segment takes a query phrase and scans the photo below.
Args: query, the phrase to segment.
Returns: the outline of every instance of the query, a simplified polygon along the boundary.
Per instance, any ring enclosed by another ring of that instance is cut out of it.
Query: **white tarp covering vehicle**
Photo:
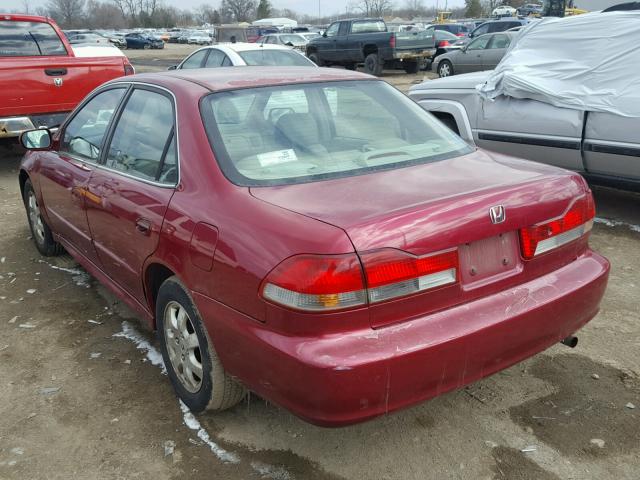
[[[637,73],[640,60],[640,11],[619,11],[603,13],[599,12],[564,18],[547,18],[529,25],[522,31],[501,62],[484,83],[476,87],[483,97],[489,99],[505,96],[521,99],[533,99],[559,107],[595,112],[603,112],[628,117],[640,117],[640,77]]]

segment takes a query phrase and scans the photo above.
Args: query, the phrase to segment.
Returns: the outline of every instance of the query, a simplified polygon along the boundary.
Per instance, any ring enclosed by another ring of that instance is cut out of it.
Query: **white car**
[[[187,42],[188,44],[207,45],[211,45],[212,41],[211,37],[205,32],[197,32],[192,34],[188,37]]]
[[[170,70],[179,69],[210,68],[215,67],[258,65],[283,66],[303,66],[316,67],[316,64],[297,51],[286,46],[249,43],[229,43],[205,47],[197,50],[176,66],[169,67]]]
[[[496,7],[492,12],[492,16],[497,17],[512,16],[516,16],[518,11],[514,8],[510,6],[503,5],[503,6]]]

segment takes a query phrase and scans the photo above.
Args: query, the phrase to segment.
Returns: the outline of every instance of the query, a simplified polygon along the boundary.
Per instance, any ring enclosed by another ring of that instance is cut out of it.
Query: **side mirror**
[[[287,41],[286,46],[292,47],[294,46],[292,42],[288,42]]]
[[[52,141],[51,134],[48,129],[37,129],[35,130],[30,130],[23,132],[20,136],[20,143],[25,149],[38,151],[39,150],[47,150],[51,147]]]
[[[177,69],[177,65],[173,65],[169,66],[167,70],[175,70]]]
[[[327,38],[327,33],[325,32],[321,35],[325,38]]]

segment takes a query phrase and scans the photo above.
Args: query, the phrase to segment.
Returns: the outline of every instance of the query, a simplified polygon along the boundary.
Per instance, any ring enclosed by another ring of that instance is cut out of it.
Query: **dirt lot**
[[[574,350],[558,345],[540,355],[464,389],[404,411],[357,426],[333,430],[311,426],[255,396],[224,414],[197,417],[183,411],[160,367],[156,341],[131,314],[67,256],[44,260],[33,247],[18,191],[17,174],[20,151],[0,143],[0,479],[243,479],[483,479],[638,479],[640,468],[640,313],[640,195],[596,187],[599,220],[592,235],[592,246],[612,260],[612,274],[601,313],[579,333],[580,345]],[[174,46],[162,52],[128,52],[138,69],[161,69],[181,58],[188,47]],[[404,89],[423,75],[390,74],[386,78]]]

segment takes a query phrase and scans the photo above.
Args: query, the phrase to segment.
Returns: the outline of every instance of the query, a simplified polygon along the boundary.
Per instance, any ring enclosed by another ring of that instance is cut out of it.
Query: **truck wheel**
[[[404,69],[407,74],[415,74],[419,71],[419,66],[418,62],[409,62],[404,64]]]
[[[372,53],[367,55],[364,62],[364,66],[365,72],[371,75],[380,76],[383,70],[383,64],[376,53]]]
[[[452,66],[451,62],[447,60],[442,60],[438,66],[438,75],[442,78],[450,76],[454,74],[453,66]]]
[[[59,255],[64,251],[62,246],[54,240],[52,232],[41,215],[40,208],[38,204],[36,195],[30,180],[26,180],[23,191],[23,198],[28,217],[28,221],[32,236],[38,250],[43,256],[55,256]]]
[[[319,58],[318,54],[314,52],[314,53],[309,54],[308,57],[310,60],[318,66],[320,67],[324,66],[324,62]]]
[[[186,288],[176,277],[170,277],[160,286],[156,303],[156,315],[157,327],[163,359],[170,379],[179,398],[194,412],[198,413],[206,410],[221,411],[233,406],[242,400],[246,393],[245,388],[226,373],[210,340],[199,313]]]

